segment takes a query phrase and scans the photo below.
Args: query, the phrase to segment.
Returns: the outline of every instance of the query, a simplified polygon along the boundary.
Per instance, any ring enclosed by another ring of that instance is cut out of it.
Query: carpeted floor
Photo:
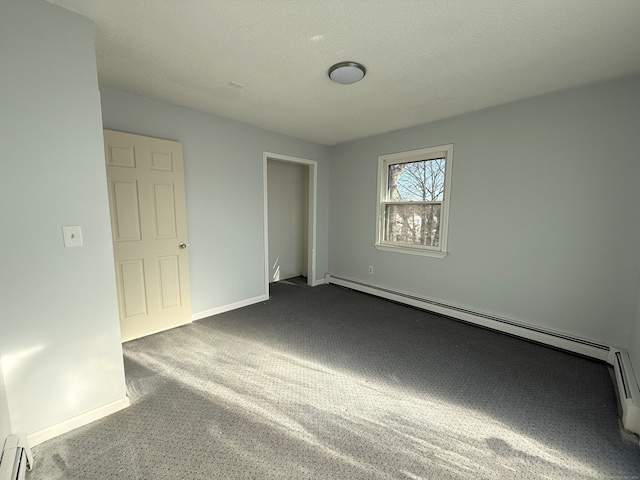
[[[127,380],[132,407],[35,447],[36,467],[28,476],[28,480],[83,479],[371,479],[640,479],[640,447],[626,440],[619,430],[614,392],[607,365],[331,285],[310,288],[296,280],[272,284],[270,300],[123,345]]]

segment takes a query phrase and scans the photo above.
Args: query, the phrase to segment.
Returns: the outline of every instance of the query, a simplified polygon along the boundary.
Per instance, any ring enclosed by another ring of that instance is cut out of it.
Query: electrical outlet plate
[[[373,274],[373,266],[369,266],[368,269],[369,274]]]
[[[62,226],[63,233],[64,245],[66,247],[79,247],[83,246],[82,234],[80,226]]]

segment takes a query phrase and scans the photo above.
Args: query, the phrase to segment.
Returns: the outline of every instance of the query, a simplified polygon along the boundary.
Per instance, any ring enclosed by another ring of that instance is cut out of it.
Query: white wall
[[[640,205],[640,134],[640,77],[632,77],[531,99],[338,146],[333,151],[331,180],[329,272],[337,275],[554,330],[601,343],[626,347],[637,289],[637,276],[640,263],[640,223],[637,218]],[[375,230],[377,155],[454,143],[448,256],[443,259],[414,256],[376,250],[373,246]],[[367,265],[374,266],[375,275],[367,274]]]
[[[9,415],[14,433],[32,433],[125,397],[124,371],[119,334],[118,312],[101,133],[101,122],[92,26],[89,20],[39,0],[9,0],[3,2],[0,17],[0,128],[2,144],[0,203],[2,210],[0,236],[0,316],[2,323],[0,350]],[[81,225],[84,238],[84,248],[63,248],[62,225]]]
[[[274,160],[268,160],[267,164],[268,206],[268,219],[270,282],[295,277],[306,273],[306,255],[307,245],[305,233],[307,229],[308,191],[305,187],[307,183],[309,166]]]
[[[328,186],[329,181],[328,148],[215,116],[106,88],[101,89],[104,128],[180,141],[184,150],[187,217],[190,248],[190,272],[192,309],[195,314],[265,295],[265,279],[263,171],[263,152],[266,151],[318,161],[317,278],[321,280],[327,270]]]

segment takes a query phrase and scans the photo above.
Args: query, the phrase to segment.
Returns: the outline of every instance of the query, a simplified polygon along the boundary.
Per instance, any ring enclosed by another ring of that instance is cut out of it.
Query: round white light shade
[[[360,64],[353,62],[342,62],[334,65],[330,68],[328,73],[331,80],[337,83],[344,84],[351,84],[360,81],[365,75],[366,71],[365,67]]]

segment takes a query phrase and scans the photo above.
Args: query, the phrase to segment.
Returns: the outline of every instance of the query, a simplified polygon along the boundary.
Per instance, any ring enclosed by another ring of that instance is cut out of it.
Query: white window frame
[[[403,152],[382,155],[378,157],[378,186],[376,216],[376,235],[374,246],[379,250],[432,257],[443,258],[448,254],[447,248],[451,182],[451,174],[453,159],[453,144],[444,145]],[[388,201],[387,197],[388,187],[388,169],[391,164],[405,163],[436,159],[445,157],[445,187],[443,199],[441,205],[440,234],[440,243],[438,247],[419,245],[399,244],[384,241],[385,206]]]

